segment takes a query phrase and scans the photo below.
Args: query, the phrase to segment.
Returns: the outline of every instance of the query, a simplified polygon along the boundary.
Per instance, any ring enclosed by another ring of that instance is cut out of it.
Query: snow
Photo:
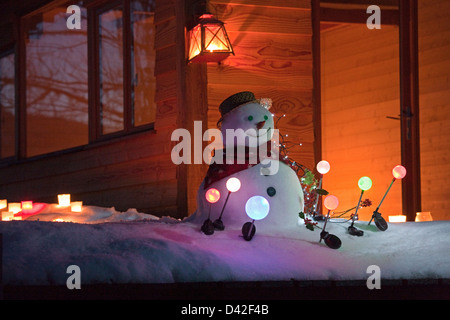
[[[319,242],[321,229],[309,230],[303,225],[294,225],[281,228],[258,230],[258,226],[263,220],[255,222],[256,234],[251,241],[245,241],[242,237],[240,228],[232,225],[209,236],[201,233],[199,221],[189,218],[181,221],[168,217],[160,218],[131,209],[122,213],[112,208],[85,206],[82,213],[72,213],[67,209],[50,204],[40,213],[21,221],[0,221],[0,231],[3,235],[3,283],[13,285],[64,285],[69,276],[66,272],[69,265],[80,266],[82,284],[106,283],[156,283],[228,281],[338,280],[364,280],[368,278],[367,267],[374,264],[380,267],[382,279],[450,279],[450,257],[449,253],[450,235],[450,221],[390,223],[387,231],[379,231],[374,224],[367,225],[367,221],[356,221],[355,226],[365,232],[361,238],[347,234],[348,222],[333,219],[327,225],[327,231],[338,236],[342,241],[341,248],[334,250]],[[58,218],[72,222],[51,222]]]

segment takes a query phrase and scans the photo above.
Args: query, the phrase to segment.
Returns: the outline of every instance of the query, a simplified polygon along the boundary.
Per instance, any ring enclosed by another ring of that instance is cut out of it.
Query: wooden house
[[[290,156],[313,171],[318,160],[327,159],[332,168],[323,178],[325,189],[340,197],[342,209],[356,205],[359,195],[357,181],[360,176],[370,176],[375,184],[367,194],[375,207],[392,179],[391,168],[402,163],[408,170],[407,177],[395,184],[380,211],[387,214],[404,214],[413,221],[418,211],[430,211],[435,220],[450,218],[446,197],[450,189],[445,183],[450,171],[447,130],[450,126],[450,49],[449,2],[444,0],[356,0],[284,0],[88,0],[82,1],[56,0],[20,1],[6,0],[0,6],[0,198],[16,201],[56,202],[56,194],[67,193],[89,205],[113,207],[119,210],[133,208],[148,213],[181,218],[195,212],[197,190],[207,169],[207,164],[173,164],[170,151],[178,143],[170,138],[176,128],[185,128],[192,132],[194,121],[201,121],[204,129],[215,128],[220,116],[218,106],[227,96],[246,90],[273,100],[273,113],[287,115],[279,123],[279,130],[300,146],[292,150]],[[224,22],[234,53],[222,62],[188,63],[188,33],[201,13],[207,12]],[[375,11],[366,10],[371,5],[378,5],[382,28],[371,28]],[[369,220],[372,211],[367,209],[361,216]],[[72,4],[80,11],[67,10]]]

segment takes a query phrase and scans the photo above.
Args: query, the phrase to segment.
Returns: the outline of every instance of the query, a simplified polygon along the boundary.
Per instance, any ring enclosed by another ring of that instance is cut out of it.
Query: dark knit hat
[[[256,99],[254,93],[248,91],[244,91],[232,95],[226,99],[220,104],[219,109],[220,112],[222,117],[227,113],[233,109],[243,104],[257,100]]]

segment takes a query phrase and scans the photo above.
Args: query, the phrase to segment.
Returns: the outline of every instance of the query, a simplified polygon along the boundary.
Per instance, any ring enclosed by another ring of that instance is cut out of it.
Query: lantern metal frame
[[[207,13],[200,16],[197,25],[191,29],[188,33],[189,48],[188,53],[188,63],[219,62],[231,55],[234,55],[234,51],[225,28],[225,24],[221,21],[215,18],[212,14]],[[211,45],[216,46],[211,49]]]

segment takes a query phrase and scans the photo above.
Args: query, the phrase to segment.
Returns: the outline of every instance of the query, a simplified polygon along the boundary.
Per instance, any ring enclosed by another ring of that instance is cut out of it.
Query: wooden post
[[[421,211],[421,191],[420,168],[420,147],[419,124],[418,73],[418,34],[417,27],[418,23],[417,6],[417,0],[399,0],[400,20],[400,93],[401,115],[401,130],[402,148],[401,152],[402,164],[407,168],[408,173],[402,181],[402,192],[403,210],[407,217],[407,221],[414,221],[416,212]]]

